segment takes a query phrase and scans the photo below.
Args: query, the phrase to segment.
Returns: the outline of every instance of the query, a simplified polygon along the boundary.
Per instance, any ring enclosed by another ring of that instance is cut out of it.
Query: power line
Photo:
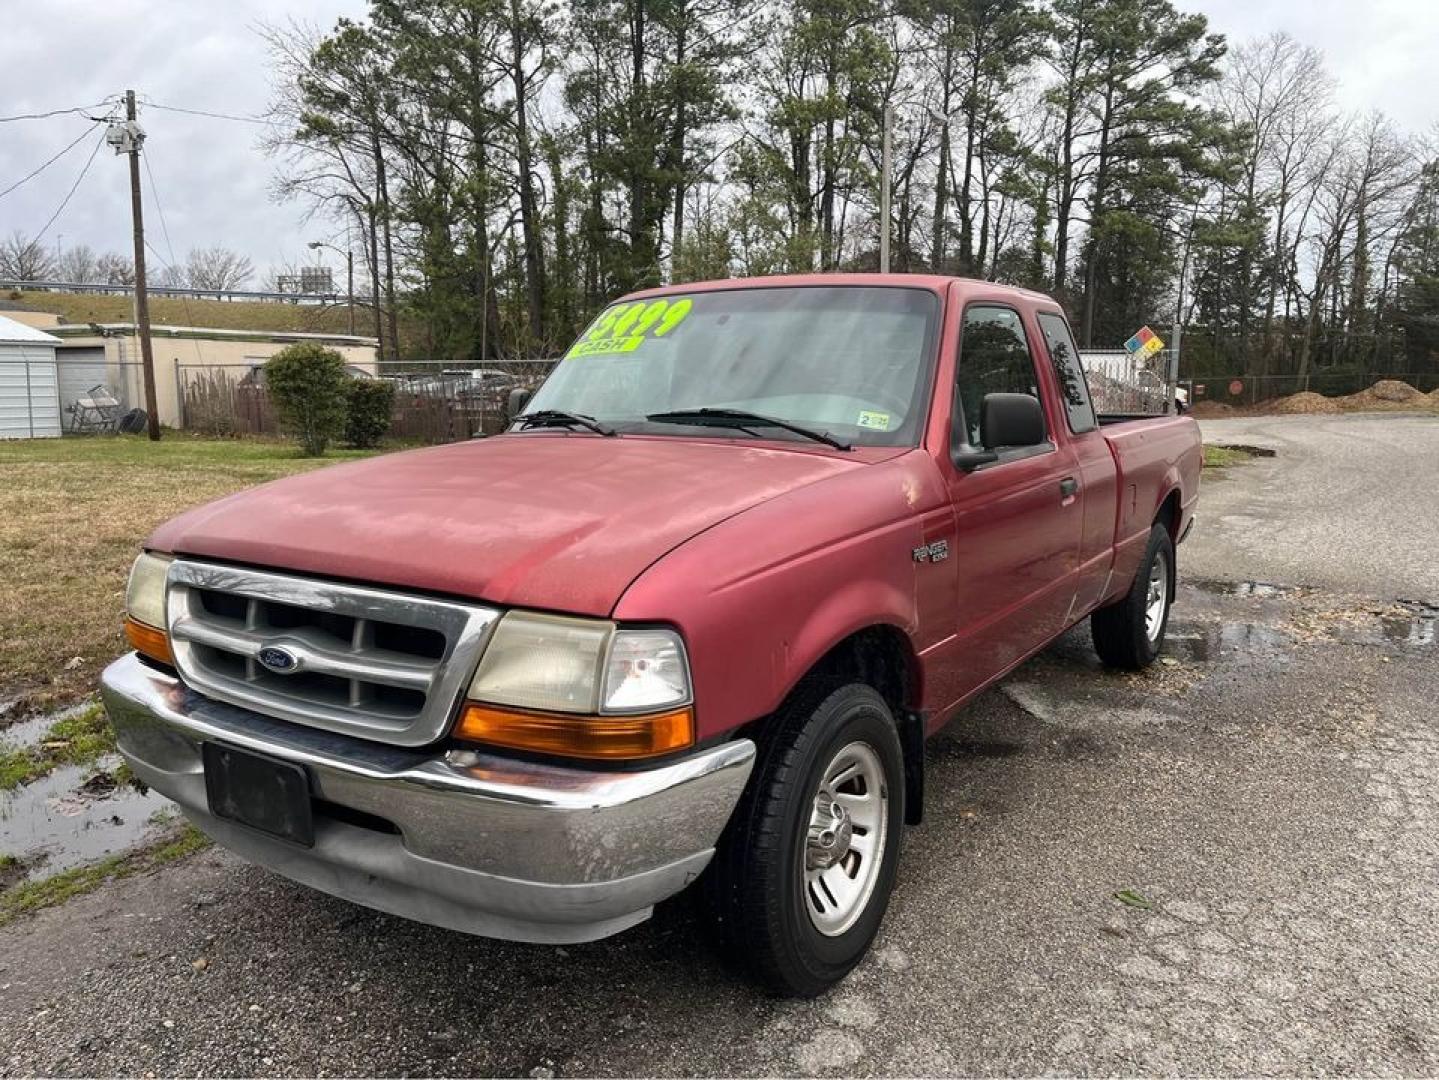
[[[0,117],[0,123],[44,119],[67,114],[86,114],[91,110],[100,108],[108,103],[108,99],[91,105],[53,110],[47,112]]]
[[[100,126],[100,121],[98,121],[64,148],[30,173],[0,192],[0,198],[4,197],[38,175],[65,155]]]
[[[152,101],[145,101],[145,107],[154,109],[204,117],[269,126],[273,126],[273,122],[263,118],[229,114],[171,106],[156,103]]]
[[[87,173],[100,147],[105,141],[104,134],[97,140],[89,158],[59,206],[36,236],[33,242],[38,245],[43,239],[49,228],[63,211]]]
[[[144,244],[173,272],[178,273],[177,261],[160,198],[150,165],[148,153],[141,156],[161,225],[162,231],[170,257],[168,263],[146,240]],[[189,304],[189,297],[181,293],[181,299],[187,324],[193,327],[198,325],[193,316]],[[203,357],[198,338],[193,340],[193,344],[196,352],[197,364],[203,365]],[[184,388],[180,386],[177,373],[177,393],[183,394]]]
[[[170,260],[167,264],[170,268],[175,269],[175,255],[162,205],[149,161],[149,155],[142,154],[141,157],[150,186],[151,195],[154,200],[162,228],[162,232],[170,255]]]

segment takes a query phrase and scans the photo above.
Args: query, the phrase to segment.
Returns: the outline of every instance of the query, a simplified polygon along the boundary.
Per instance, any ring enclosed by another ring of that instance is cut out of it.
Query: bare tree
[[[134,265],[132,258],[112,252],[100,255],[96,262],[97,281],[105,284],[133,286],[135,279]]]
[[[0,276],[6,279],[27,282],[46,280],[54,273],[54,256],[37,241],[30,238],[23,232],[16,230],[6,239],[0,242]]]
[[[1401,212],[1402,200],[1411,190],[1418,171],[1413,145],[1399,135],[1383,116],[1373,112],[1344,141],[1335,166],[1327,171],[1316,198],[1316,231],[1309,238],[1316,268],[1296,371],[1302,387],[1308,390],[1314,342],[1324,324],[1326,305],[1331,333],[1342,326],[1351,331],[1363,323],[1371,278],[1372,221]]]
[[[213,246],[208,248],[192,249],[188,254],[185,269],[189,284],[192,289],[223,291],[241,289],[246,285],[254,273],[253,264],[248,257],[221,246]]]
[[[1268,216],[1268,263],[1263,276],[1264,301],[1261,373],[1266,372],[1274,349],[1275,314],[1282,297],[1286,322],[1297,291],[1298,254],[1314,192],[1326,174],[1326,163],[1334,151],[1335,116],[1331,104],[1333,82],[1317,49],[1301,45],[1282,31],[1245,43],[1232,51],[1218,93],[1220,107],[1233,125],[1246,131],[1249,142],[1237,186],[1245,208],[1256,215],[1263,207]],[[1241,302],[1240,339],[1247,356],[1251,282],[1251,253],[1246,252],[1241,270]]]
[[[87,244],[76,244],[63,251],[56,263],[56,276],[63,282],[79,284],[93,284],[103,280],[100,272],[99,261],[94,252]]]
[[[149,277],[152,284],[159,287],[170,288],[186,288],[190,286],[188,274],[185,267],[167,264],[162,266],[157,270],[151,271]]]

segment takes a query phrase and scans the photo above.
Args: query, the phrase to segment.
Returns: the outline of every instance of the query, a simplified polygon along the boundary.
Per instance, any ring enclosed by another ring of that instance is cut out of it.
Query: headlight
[[[591,713],[597,711],[599,680],[613,625],[607,622],[514,612],[504,615],[496,629],[473,680],[469,696],[474,699],[512,707],[564,712]]]
[[[540,752],[594,758],[638,758],[668,753],[694,743],[691,681],[683,643],[672,630],[619,628],[606,621],[512,612],[500,621],[472,681],[466,706],[455,732],[458,738]]]
[[[660,629],[620,629],[605,621],[513,612],[502,618],[484,654],[469,693],[470,699],[517,708],[579,713],[632,713],[680,706],[689,703],[691,690],[683,643],[674,632]]]
[[[145,655],[168,664],[173,663],[166,627],[166,582],[171,558],[143,552],[133,564],[127,585],[125,629],[127,638],[133,648]]]
[[[147,553],[142,553],[134,562],[129,577],[126,594],[126,613],[132,618],[149,626],[163,629],[166,625],[166,581],[171,559]]]

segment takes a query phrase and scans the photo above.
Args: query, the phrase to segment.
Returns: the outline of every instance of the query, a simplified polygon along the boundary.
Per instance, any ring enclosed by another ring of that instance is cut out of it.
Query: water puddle
[[[1439,643],[1439,608],[1423,603],[1401,602],[1392,609],[1372,614],[1366,618],[1341,627],[1336,635],[1339,640],[1352,644],[1387,647],[1410,648],[1432,647]]]
[[[33,872],[42,869],[46,875],[123,852],[141,844],[153,815],[171,804],[153,790],[142,793],[131,785],[117,784],[111,772],[121,763],[116,755],[93,766],[65,766],[32,783],[0,795],[0,855],[15,856]]]
[[[1393,644],[1407,646],[1431,646],[1436,644],[1436,624],[1439,624],[1439,618],[1429,615],[1406,619],[1394,617],[1380,618],[1381,629],[1385,638]]]
[[[113,753],[92,764],[62,766],[26,785],[0,793],[0,856],[15,856],[31,877],[49,874],[117,854],[141,844],[156,812],[172,805],[160,795],[117,782],[114,774],[122,759]],[[0,748],[12,750],[39,745],[53,724],[94,706],[90,701],[63,710],[36,717],[0,729]]]
[[[1295,639],[1287,633],[1262,624],[1243,622],[1228,622],[1216,624],[1172,622],[1165,640],[1165,653],[1176,658],[1193,662],[1210,662],[1229,657],[1256,659],[1278,655],[1295,644]]]
[[[1212,595],[1268,598],[1282,596],[1294,591],[1292,587],[1257,581],[1230,582],[1202,580],[1187,582],[1195,588]]]
[[[54,712],[38,715],[0,728],[0,749],[12,749],[37,745],[45,733],[56,723],[79,715],[93,707],[93,701],[84,701]]]

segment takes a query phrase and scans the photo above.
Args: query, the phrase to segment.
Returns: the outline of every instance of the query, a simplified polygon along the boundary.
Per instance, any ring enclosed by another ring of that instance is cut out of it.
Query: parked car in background
[[[1192,526],[1202,456],[1191,418],[1118,419],[1096,414],[1070,330],[1057,302],[1030,291],[937,276],[822,275],[694,284],[636,293],[604,310],[503,434],[493,438],[369,459],[279,481],[181,515],[150,536],[129,580],[126,626],[134,651],[106,669],[102,694],[135,775],[170,798],[221,845],[315,888],[441,927],[552,944],[597,939],[642,922],[657,903],[698,882],[733,956],[782,993],[817,995],[850,972],[874,939],[894,886],[904,826],[922,820],[925,741],[975,695],[1083,618],[1106,664],[1142,668],[1160,652],[1175,589],[1177,547]]]

